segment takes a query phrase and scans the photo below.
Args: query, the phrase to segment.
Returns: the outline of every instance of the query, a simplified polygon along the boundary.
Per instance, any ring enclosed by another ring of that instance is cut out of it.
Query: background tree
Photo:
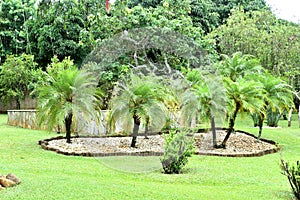
[[[4,0],[0,2],[0,65],[5,62],[6,55],[13,54],[20,55],[23,53],[32,54],[31,49],[31,43],[29,39],[28,28],[26,24],[26,21],[33,16],[34,16],[35,8],[34,6],[35,2],[34,0]]]
[[[39,125],[47,125],[48,129],[51,130],[57,125],[61,126],[65,125],[67,143],[71,143],[71,127],[74,120],[83,117],[87,120],[94,119],[97,121],[98,117],[99,116],[97,112],[98,100],[96,90],[97,82],[94,76],[89,73],[83,71],[79,71],[75,67],[72,69],[68,69],[60,71],[57,75],[53,77],[53,81],[51,84],[41,87],[38,91],[38,96],[37,117]]]
[[[277,20],[274,14],[268,11],[263,11],[265,10],[244,12],[243,10],[239,9],[233,11],[231,16],[228,18],[227,22],[208,35],[209,38],[213,38],[215,41],[216,48],[220,54],[231,55],[237,51],[239,51],[243,53],[252,55],[258,58],[263,68],[270,70],[271,73],[275,75],[285,76],[289,78],[291,84],[296,88],[299,68],[299,56],[298,51],[300,42],[299,37],[300,29],[298,25]]]
[[[29,85],[35,81],[35,77],[34,76],[37,64],[33,61],[34,59],[32,55],[23,54],[18,56],[11,55],[7,56],[6,60],[2,66],[0,72],[0,90],[1,100],[6,104],[13,100],[16,104],[16,109],[20,109],[21,105],[20,105],[22,98],[23,100],[28,93],[29,95]]]

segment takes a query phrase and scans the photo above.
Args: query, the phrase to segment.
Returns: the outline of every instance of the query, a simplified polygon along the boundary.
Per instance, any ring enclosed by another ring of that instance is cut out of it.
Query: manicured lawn
[[[47,138],[57,135],[53,133],[17,128],[6,125],[7,115],[0,115],[0,174],[14,173],[21,179],[22,183],[16,187],[7,189],[0,192],[0,200],[6,200],[51,199],[55,200],[68,199],[239,199],[292,199],[293,197],[286,177],[280,174],[280,153],[252,158],[233,158],[196,156],[192,157],[183,174],[175,175],[163,175],[160,170],[153,171],[146,173],[130,173],[113,169],[117,166],[124,164],[124,158],[106,158],[100,159],[59,155],[53,152],[42,150],[38,144],[38,140]],[[295,117],[291,128],[287,128],[287,121],[280,121],[281,129],[263,129],[263,137],[277,141],[283,148],[282,155],[284,159],[291,161],[300,160],[300,129]],[[257,134],[257,129],[251,127],[252,123],[248,117],[244,117],[237,122],[237,128]],[[139,160],[139,163],[143,162],[153,165],[150,158],[145,160]],[[111,163],[105,166],[103,162]],[[152,159],[158,161],[157,157]]]

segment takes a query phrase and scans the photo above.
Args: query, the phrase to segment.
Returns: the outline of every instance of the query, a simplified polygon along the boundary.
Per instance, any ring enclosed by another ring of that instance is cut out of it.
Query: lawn
[[[64,199],[240,199],[293,199],[289,184],[285,176],[280,174],[280,157],[281,153],[284,159],[291,161],[300,160],[300,129],[295,117],[291,128],[287,128],[287,121],[280,121],[281,129],[263,129],[263,137],[277,141],[283,148],[283,152],[254,158],[235,158],[200,156],[192,156],[183,174],[175,175],[163,175],[160,170],[151,171],[146,173],[131,173],[113,169],[117,166],[124,165],[124,158],[105,158],[101,159],[60,155],[53,152],[42,150],[37,143],[39,140],[55,136],[55,133],[17,128],[6,125],[7,115],[0,115],[0,174],[14,173],[21,179],[22,183],[16,187],[7,189],[0,192],[0,200],[45,199],[59,200]],[[249,118],[245,117],[237,121],[237,128],[257,134],[257,129],[251,127],[252,123]],[[142,159],[137,157],[139,164],[152,165],[151,160],[159,160],[156,158]]]

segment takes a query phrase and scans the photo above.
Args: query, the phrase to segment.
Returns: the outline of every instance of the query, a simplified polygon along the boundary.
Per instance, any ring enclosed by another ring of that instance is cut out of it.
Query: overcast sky
[[[284,19],[298,23],[300,23],[300,1],[298,0],[266,0],[267,3],[272,7],[272,11],[280,18]]]

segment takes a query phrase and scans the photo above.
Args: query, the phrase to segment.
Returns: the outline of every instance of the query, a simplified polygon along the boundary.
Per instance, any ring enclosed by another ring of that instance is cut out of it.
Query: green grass
[[[0,115],[0,174],[14,173],[21,179],[22,183],[16,187],[10,188],[0,192],[0,200],[6,200],[51,199],[55,200],[68,199],[239,199],[289,199],[293,198],[287,179],[280,172],[280,153],[252,158],[231,158],[219,157],[193,156],[186,167],[183,174],[175,175],[163,175],[160,170],[153,171],[146,173],[129,173],[124,171],[131,171],[149,165],[155,167],[151,160],[157,160],[157,158],[142,159],[137,157],[139,165],[132,165],[122,171],[113,169],[122,166],[126,166],[125,158],[104,158],[100,159],[59,155],[54,152],[42,150],[38,144],[38,140],[47,138],[57,135],[53,133],[17,128],[6,125],[7,115]],[[264,129],[263,137],[277,141],[283,148],[282,155],[284,159],[291,161],[300,160],[300,129],[295,117],[291,128],[287,128],[287,121],[280,121],[280,129]],[[237,122],[237,128],[256,134],[258,130],[251,127],[252,123],[250,119],[246,117]],[[130,157],[127,163],[134,163],[134,158]]]

